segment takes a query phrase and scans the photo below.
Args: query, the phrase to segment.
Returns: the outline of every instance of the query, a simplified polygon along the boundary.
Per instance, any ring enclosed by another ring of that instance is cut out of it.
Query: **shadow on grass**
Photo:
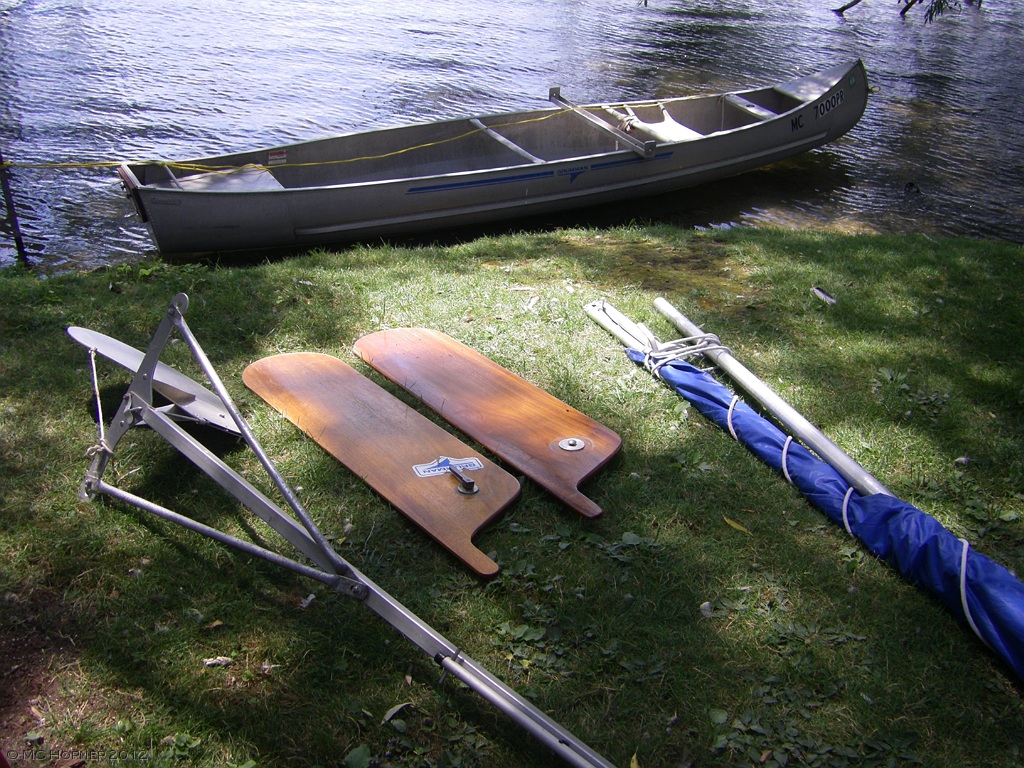
[[[943,375],[940,355],[923,343],[951,322],[916,325],[931,293],[917,288],[917,315],[900,316],[886,300],[840,301],[838,311],[824,310],[807,291],[824,269],[837,286],[867,281],[871,260],[892,250],[884,239],[842,241],[850,262],[867,242],[859,272],[813,237],[729,233],[706,235],[635,227],[616,232],[555,232],[520,242],[487,239],[423,253],[361,248],[257,268],[216,271],[165,268],[123,282],[114,295],[98,277],[17,284],[4,308],[2,461],[9,490],[2,527],[4,590],[20,596],[45,587],[70,621],[83,687],[102,687],[104,701],[53,721],[50,738],[70,744],[151,743],[183,736],[160,748],[206,764],[260,760],[335,764],[361,743],[382,760],[441,764],[443,754],[477,765],[552,764],[542,752],[473,695],[437,681],[437,668],[357,604],[117,503],[80,504],[73,499],[95,428],[84,351],[63,337],[63,325],[83,324],[143,348],[173,293],[185,289],[192,301],[187,320],[243,411],[259,420],[259,434],[326,531],[355,530],[336,544],[345,557],[585,741],[623,765],[637,752],[642,765],[729,764],[772,750],[799,762],[857,763],[843,754],[882,741],[884,757],[910,762],[917,744],[950,765],[993,763],[1024,730],[1018,691],[1007,689],[1005,674],[955,621],[856,547],[743,449],[684,409],[585,320],[578,307],[601,292],[637,309],[662,290],[740,348],[786,364],[776,375],[798,383],[839,414],[857,414],[863,434],[890,418],[866,380],[881,362]],[[266,416],[267,409],[238,384],[245,364],[269,353],[310,349],[345,356],[357,335],[395,324],[438,325],[623,435],[623,455],[583,488],[607,513],[589,523],[562,509],[528,482],[519,503],[477,541],[497,554],[503,575],[480,584],[297,431]],[[168,447],[140,432],[117,458],[118,483],[169,506],[243,533],[268,534]],[[1019,342],[1006,331],[1019,318],[1019,301],[977,347],[966,332],[946,340],[951,352],[994,360],[995,368],[969,370],[963,387],[991,388],[987,407],[1011,391],[1004,382],[1020,381]],[[833,358],[829,335],[878,344]],[[127,373],[103,371],[104,414],[119,387]],[[230,442],[217,450],[248,475],[255,463]],[[82,704],[86,693],[42,691],[57,704]],[[164,359],[197,377],[180,343]],[[887,264],[909,273],[922,256],[905,253]],[[930,424],[911,421],[899,428],[946,440]],[[838,380],[822,374],[822,358],[837,360]],[[204,658],[231,657],[230,667],[204,667]],[[953,427],[980,446],[958,415]],[[965,287],[964,273],[944,285]]]

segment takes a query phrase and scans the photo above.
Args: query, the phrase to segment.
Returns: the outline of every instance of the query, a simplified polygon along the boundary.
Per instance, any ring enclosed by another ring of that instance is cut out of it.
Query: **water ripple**
[[[840,19],[819,0],[749,6],[718,0],[641,5],[587,0],[510,0],[499,5],[450,0],[371,3],[337,0],[233,3],[226,0],[169,0],[161,4],[123,3],[116,0],[9,0],[0,3],[0,146],[10,161],[43,162],[195,157],[422,119],[543,106],[549,85],[561,85],[575,101],[686,93],[760,84],[849,57],[864,57],[875,92],[860,126],[840,142],[776,168],[695,193],[616,207],[617,215],[701,226],[720,221],[864,231],[922,231],[1024,240],[1023,128],[1024,70],[1018,51],[1024,13],[1015,3],[985,4],[927,26],[919,19],[901,19],[889,5],[864,3]],[[109,170],[61,172],[16,169],[12,175],[26,238],[38,263],[54,269],[119,262],[154,253]],[[0,265],[11,258],[6,233],[0,230]]]

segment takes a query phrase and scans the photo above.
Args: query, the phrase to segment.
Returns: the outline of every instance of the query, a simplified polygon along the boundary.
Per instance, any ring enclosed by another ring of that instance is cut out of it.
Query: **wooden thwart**
[[[601,515],[601,508],[578,490],[578,486],[602,467],[620,449],[621,439],[611,430],[454,339],[438,331],[416,328],[402,328],[378,332],[359,339],[355,345],[356,354],[391,380],[415,395],[442,417],[586,517]]]
[[[517,498],[520,488],[516,479],[337,358],[317,353],[291,353],[265,358],[250,365],[242,375],[246,385],[280,412],[460,560],[481,576],[495,576],[499,566],[471,542],[472,537]],[[471,482],[476,491],[463,487],[465,481]],[[455,473],[446,468],[455,465]]]

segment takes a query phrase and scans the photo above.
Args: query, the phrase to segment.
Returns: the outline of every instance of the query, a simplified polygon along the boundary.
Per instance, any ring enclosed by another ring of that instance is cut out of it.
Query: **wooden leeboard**
[[[475,572],[485,577],[497,574],[498,565],[470,542],[473,536],[517,498],[521,487],[515,478],[337,358],[315,353],[294,353],[264,358],[248,366],[242,375],[246,385],[286,417]],[[479,492],[469,495],[459,492],[456,476],[433,463],[446,457],[463,467],[463,474],[475,480]]]
[[[463,344],[438,331],[413,327],[380,331],[357,340],[355,353],[384,375],[416,396],[441,416],[586,517],[600,516],[602,509],[577,488],[618,452],[622,442],[616,433]]]

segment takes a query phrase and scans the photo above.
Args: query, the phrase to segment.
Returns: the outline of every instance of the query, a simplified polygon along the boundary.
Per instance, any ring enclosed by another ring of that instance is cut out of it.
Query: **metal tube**
[[[312,539],[320,548],[336,569],[343,573],[352,567],[338,555],[316,525],[291,488],[281,475],[256,438],[248,424],[237,409],[222,381],[185,321],[183,315],[184,310],[188,305],[188,297],[184,294],[178,294],[171,304],[178,311],[174,324],[190,348],[210,382],[213,389],[234,421],[245,441],[255,454],[274,484]]]
[[[190,530],[237,549],[248,554],[336,588],[341,577],[297,562],[252,543],[237,538],[168,509],[136,495],[113,486],[101,480],[96,480],[91,487],[92,492],[105,494],[122,502],[130,504]]]
[[[649,340],[645,338],[641,328],[604,299],[600,299],[584,306],[584,310],[590,317],[625,346],[645,352],[650,351],[651,346]]]
[[[569,101],[562,96],[559,87],[552,87],[549,91],[549,101],[567,110],[571,111],[595,127],[611,135],[642,157],[652,157],[657,143],[655,140],[641,141],[587,111],[586,109]]]
[[[219,485],[276,531],[295,548],[323,569],[336,571],[330,558],[301,525],[285,514],[261,492],[228,466],[201,443],[182,429],[170,419],[144,403],[139,406],[144,424],[146,424]]]
[[[355,579],[363,589],[364,604],[386,622],[434,659],[446,671],[456,677],[571,766],[578,768],[614,768],[609,762],[474,661],[460,653],[457,647],[356,569],[351,568],[349,578]],[[135,506],[201,535],[335,588],[347,581],[344,577],[302,564],[252,543],[242,540],[140,497],[99,480],[92,484],[91,490]]]
[[[893,495],[890,491],[847,454],[759,379],[726,350],[709,350],[703,353],[771,413],[795,436],[801,440],[829,464],[862,495],[880,494]],[[654,303],[656,308],[683,333],[690,337],[705,333],[664,298],[657,298]]]
[[[443,668],[458,678],[488,701],[496,708],[550,749],[568,764],[577,768],[612,768],[614,766],[550,718],[469,659],[448,657],[442,661]]]
[[[368,592],[364,603],[386,622],[437,661],[442,668],[460,680],[570,765],[579,768],[614,768],[610,763],[471,659],[461,655],[458,648],[353,567],[351,574]],[[252,543],[235,537],[99,480],[92,485],[92,490],[136,507],[243,552],[335,588],[347,579],[303,564]]]

